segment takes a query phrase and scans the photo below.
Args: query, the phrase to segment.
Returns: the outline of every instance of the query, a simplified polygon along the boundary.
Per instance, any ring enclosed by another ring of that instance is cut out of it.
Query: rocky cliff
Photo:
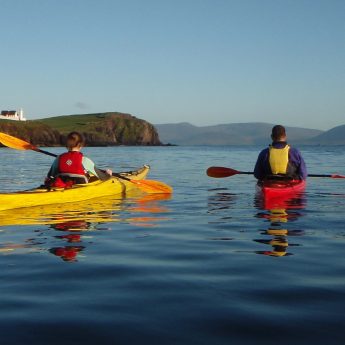
[[[21,122],[6,120],[0,120],[0,131],[23,139],[33,144],[43,146],[60,146],[64,144],[66,135],[71,131],[79,131],[84,135],[88,146],[134,145],[161,145],[158,134],[154,126],[146,121],[127,114],[111,112],[112,113],[103,113],[52,117],[39,120]]]
[[[47,125],[33,121],[28,121],[24,122],[7,120],[0,120],[0,132],[6,133],[11,135],[22,139],[35,145],[44,146],[60,146],[61,137],[60,132],[56,130]]]

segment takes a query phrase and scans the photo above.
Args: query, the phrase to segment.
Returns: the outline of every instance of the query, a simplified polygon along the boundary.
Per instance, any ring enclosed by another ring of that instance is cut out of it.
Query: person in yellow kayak
[[[108,169],[104,172],[95,167],[95,165],[92,160],[86,157],[80,152],[85,143],[84,137],[78,132],[75,131],[68,134],[66,144],[68,151],[58,156],[53,163],[48,173],[45,181],[45,185],[51,187],[60,187],[64,188],[69,187],[76,183],[80,184],[87,183],[91,174],[102,180],[108,180],[112,174],[112,170]]]
[[[272,143],[269,147],[262,150],[259,155],[254,170],[254,175],[258,180],[284,178],[305,180],[307,177],[307,169],[303,158],[298,149],[291,147],[287,143],[287,137],[285,128],[281,125],[277,125],[272,128],[271,139],[272,137]]]

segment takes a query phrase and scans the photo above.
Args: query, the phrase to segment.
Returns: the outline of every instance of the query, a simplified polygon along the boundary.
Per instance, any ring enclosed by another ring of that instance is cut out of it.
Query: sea
[[[260,148],[248,146],[201,146],[131,147],[84,148],[84,154],[93,159],[100,168],[111,168],[116,172],[133,170],[145,164],[151,165],[149,179],[161,181],[175,188],[173,195],[145,194],[141,191],[74,204],[70,203],[48,207],[24,208],[0,212],[0,344],[5,345],[74,345],[78,344],[223,345],[271,344],[288,345],[312,344],[343,345],[345,341],[345,180],[310,176],[305,193],[281,205],[267,205],[255,191],[256,182],[253,176],[238,174],[225,178],[211,178],[205,174],[209,166],[221,166],[243,171],[252,171]],[[19,151],[1,147],[0,191],[10,192],[32,188],[42,183],[52,161],[52,157],[32,151]],[[345,174],[345,147],[310,147],[299,147],[310,174]],[[44,148],[56,154],[63,152],[63,148]]]

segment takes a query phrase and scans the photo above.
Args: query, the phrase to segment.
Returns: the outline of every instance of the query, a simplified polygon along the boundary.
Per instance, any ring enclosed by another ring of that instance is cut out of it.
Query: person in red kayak
[[[83,136],[78,132],[75,131],[68,134],[66,144],[68,151],[58,156],[53,163],[47,175],[45,185],[52,187],[62,187],[64,188],[69,187],[76,183],[80,184],[87,183],[90,175],[94,175],[101,180],[107,180],[112,175],[112,171],[108,168],[105,172],[96,168],[92,160],[86,157],[80,152],[85,143]]]
[[[276,125],[272,129],[271,139],[272,137],[272,143],[269,147],[262,150],[259,155],[254,170],[254,175],[258,180],[273,179],[293,179],[306,180],[307,176],[307,169],[303,158],[300,152],[296,148],[290,147],[287,143],[287,135],[284,127],[280,125]]]

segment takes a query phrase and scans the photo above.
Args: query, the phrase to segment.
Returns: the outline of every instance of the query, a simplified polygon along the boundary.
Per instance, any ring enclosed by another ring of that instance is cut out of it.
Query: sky
[[[1,17],[0,26],[0,110],[23,109],[28,120],[54,116],[115,111],[131,114],[155,124],[189,122],[198,126],[246,122],[263,122],[326,130],[345,123],[345,1],[341,0],[104,0],[0,0]]]

